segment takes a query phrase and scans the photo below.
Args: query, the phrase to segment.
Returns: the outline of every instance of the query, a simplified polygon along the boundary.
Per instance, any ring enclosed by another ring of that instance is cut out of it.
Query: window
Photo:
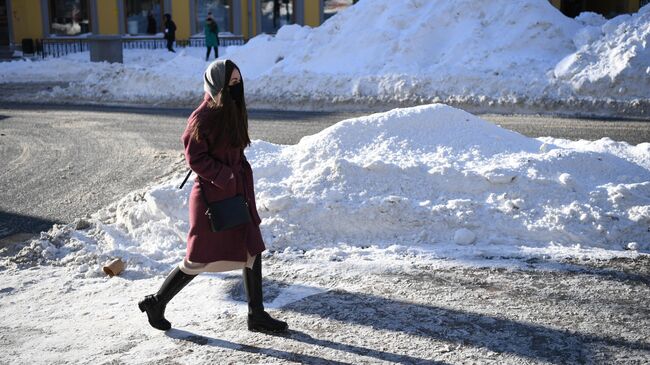
[[[293,0],[262,0],[261,2],[262,32],[269,34],[276,33],[278,29],[284,25],[295,23],[294,8]]]
[[[164,25],[163,22],[163,0],[126,0],[125,3],[126,27],[126,32],[131,35],[144,34],[150,34],[152,35],[162,31]]]
[[[217,24],[220,32],[232,31],[231,19],[232,13],[231,0],[195,0],[195,28],[193,32],[203,34],[205,22],[209,14],[210,14]]]
[[[325,21],[340,11],[345,9],[350,6],[355,2],[352,0],[324,0],[324,15],[323,17]]]
[[[50,0],[50,6],[49,11],[51,22],[51,27],[50,32],[51,34],[72,36],[90,32],[89,0]]]

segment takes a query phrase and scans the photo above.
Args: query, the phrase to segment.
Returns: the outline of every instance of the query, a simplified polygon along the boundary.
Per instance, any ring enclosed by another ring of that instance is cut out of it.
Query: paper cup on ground
[[[103,267],[103,271],[110,277],[117,275],[124,270],[125,264],[122,260],[118,258],[111,261]]]

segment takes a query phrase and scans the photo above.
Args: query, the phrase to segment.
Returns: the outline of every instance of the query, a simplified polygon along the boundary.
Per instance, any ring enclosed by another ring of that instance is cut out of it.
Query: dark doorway
[[[7,0],[0,0],[0,46],[9,46],[9,34],[7,4]]]
[[[194,9],[195,9],[194,20],[195,28],[193,34],[199,33],[203,34],[204,32],[205,23],[209,13],[212,13],[212,17],[216,22],[220,32],[233,32],[232,20],[233,18],[233,5],[232,7],[233,0],[195,0]]]
[[[163,32],[165,30],[163,16],[166,11],[162,0],[124,0],[125,18],[125,28],[127,33],[132,35],[155,34],[159,32]]]
[[[636,11],[639,9],[630,9],[626,6],[629,1],[611,0],[561,0],[561,9],[562,13],[569,17],[576,17],[582,12],[588,11],[598,13],[608,18],[609,18],[631,11]]]
[[[263,33],[270,34],[275,34],[282,26],[296,23],[296,16],[294,12],[295,7],[295,0],[262,0],[261,3],[261,24],[261,29]]]

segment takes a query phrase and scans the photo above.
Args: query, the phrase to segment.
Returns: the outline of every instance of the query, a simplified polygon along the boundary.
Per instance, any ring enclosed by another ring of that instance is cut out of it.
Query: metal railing
[[[123,49],[165,49],[167,46],[167,41],[162,38],[134,38],[122,37],[122,45]],[[175,43],[176,47],[181,47],[181,48],[186,46],[186,41],[176,41]]]
[[[220,46],[233,46],[246,44],[245,43],[243,36],[233,35],[223,35],[219,34],[219,42]],[[205,37],[191,37],[189,40],[191,47],[205,47]]]
[[[87,39],[77,38],[75,39],[41,39],[36,42],[36,50],[41,53],[43,58],[47,56],[58,57],[64,56],[68,54],[81,52],[89,50]]]
[[[68,54],[89,51],[89,38],[83,37],[59,37],[41,39],[36,41],[36,50],[41,54],[43,58],[50,57],[61,57]],[[122,37],[122,45],[123,49],[165,49],[167,46],[167,40],[160,37],[127,37]],[[205,37],[193,37],[188,40],[175,40],[175,47],[181,48],[190,47],[205,47]],[[243,36],[233,35],[219,35],[220,46],[243,45],[245,42]]]

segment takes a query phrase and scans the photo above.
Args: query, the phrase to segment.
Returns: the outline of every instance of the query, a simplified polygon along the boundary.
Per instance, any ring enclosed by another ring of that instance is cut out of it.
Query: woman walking
[[[177,28],[176,27],[175,23],[172,21],[171,16],[169,13],[165,13],[167,14],[164,14],[165,20],[164,27],[165,25],[164,36],[164,37],[167,41],[167,49],[171,52],[176,52],[173,48],[173,44],[175,40],[175,32]]]
[[[206,57],[206,61],[208,61],[211,50],[214,47],[215,59],[218,58],[218,50],[219,42],[218,35],[219,31],[218,24],[214,21],[212,17],[208,17],[204,27],[205,41],[207,49]]]
[[[197,176],[189,198],[189,218],[190,224],[186,255],[183,261],[169,274],[156,294],[146,296],[139,304],[140,311],[147,312],[149,323],[157,329],[168,330],[172,326],[164,317],[165,308],[168,302],[200,272],[218,272],[242,269],[248,304],[248,329],[252,331],[282,332],[288,329],[287,323],[272,318],[263,308],[261,254],[265,247],[259,227],[261,220],[257,212],[255,200],[252,168],[245,158],[244,149],[250,142],[242,76],[237,66],[229,60],[217,60],[210,64],[204,74],[204,88],[206,92],[203,102],[189,117],[187,126],[182,138],[185,148],[185,159]],[[207,207],[204,199],[211,203],[242,194],[253,222],[235,228],[216,232],[212,230],[209,218],[206,214]]]

